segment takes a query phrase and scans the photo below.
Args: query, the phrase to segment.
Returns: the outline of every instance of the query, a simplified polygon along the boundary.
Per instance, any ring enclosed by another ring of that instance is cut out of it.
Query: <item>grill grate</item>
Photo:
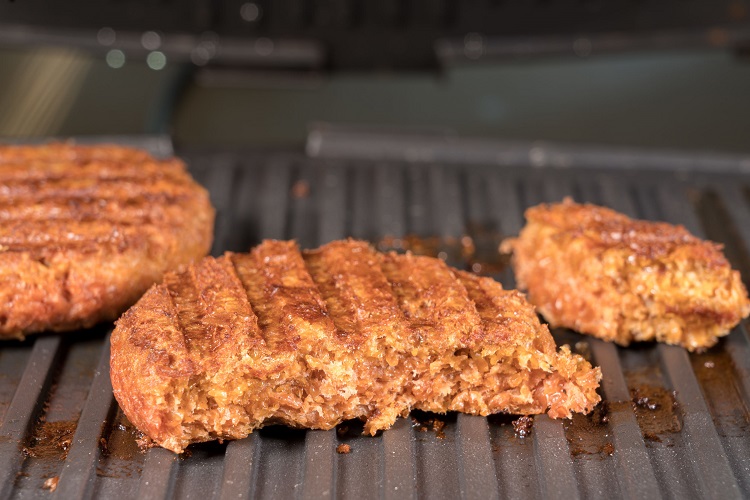
[[[163,449],[134,452],[133,439],[112,397],[109,376],[109,326],[66,336],[42,336],[0,346],[0,498],[46,498],[45,479],[60,476],[54,496],[69,499],[97,496],[109,498],[315,498],[335,495],[350,498],[413,498],[417,497],[512,498],[696,497],[737,498],[750,495],[750,441],[748,407],[750,400],[750,343],[744,324],[705,354],[689,354],[681,348],[649,344],[625,349],[566,331],[555,331],[556,339],[589,353],[604,372],[601,391],[608,404],[608,422],[585,417],[568,424],[539,415],[529,438],[515,438],[510,417],[445,416],[444,436],[422,431],[408,419],[400,419],[392,429],[375,438],[358,436],[362,426],[349,422],[349,431],[302,431],[273,426],[240,441],[192,446],[190,455],[177,457]],[[187,152],[187,158],[197,179],[209,188],[218,214],[214,253],[245,250],[265,238],[297,238],[304,248],[349,236],[377,241],[386,236],[438,236],[451,264],[464,265],[446,242],[469,233],[477,244],[490,233],[490,242],[519,231],[525,206],[568,196],[607,205],[633,216],[684,224],[691,232],[723,241],[732,264],[747,275],[750,243],[750,204],[747,179],[739,174],[719,174],[571,168],[564,169],[484,167],[369,160],[359,161],[312,159],[292,154]],[[645,382],[669,395],[676,390],[674,419],[680,431],[643,437],[649,426],[631,407],[632,391]],[[56,422],[68,422],[72,438],[69,449],[42,453],[34,444]],[[508,269],[497,275],[507,287],[514,284]],[[336,454],[339,443],[351,444],[351,454]]]

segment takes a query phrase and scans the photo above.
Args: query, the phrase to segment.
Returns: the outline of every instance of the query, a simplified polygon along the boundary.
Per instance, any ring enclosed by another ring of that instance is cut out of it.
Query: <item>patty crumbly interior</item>
[[[153,284],[161,280],[167,270],[183,266],[208,254],[212,240],[214,213],[207,192],[190,177],[181,161],[175,158],[157,160],[144,151],[114,145],[82,146],[69,143],[54,143],[41,146],[0,146],[0,315],[0,338],[22,338],[27,334],[47,330],[62,331],[88,327],[105,320],[113,320],[134,303]]]
[[[193,442],[243,438],[255,429],[275,423],[304,428],[329,429],[346,419],[362,419],[368,435],[387,428],[413,408],[437,412],[458,411],[480,415],[502,412],[528,414],[548,413],[552,418],[569,417],[572,412],[589,412],[600,399],[596,391],[602,373],[566,347],[557,350],[551,335],[519,292],[505,290],[494,280],[458,271],[435,258],[377,253],[365,241],[335,241],[316,250],[301,252],[295,242],[267,240],[247,254],[228,253],[218,258],[206,258],[182,272],[170,273],[119,319],[111,340],[111,377],[116,398],[129,420],[158,444],[177,453]]]
[[[634,341],[657,341],[683,346],[691,351],[699,351],[712,346],[750,313],[750,303],[738,271],[733,270],[722,253],[721,245],[697,238],[681,226],[632,219],[607,208],[565,200],[561,203],[535,206],[526,211],[527,223],[517,238],[504,242],[501,250],[513,252],[512,262],[519,288],[528,291],[528,298],[552,326],[563,326],[626,346]]]

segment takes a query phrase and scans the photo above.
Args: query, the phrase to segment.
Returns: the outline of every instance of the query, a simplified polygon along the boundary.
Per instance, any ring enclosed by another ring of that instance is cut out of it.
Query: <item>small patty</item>
[[[733,270],[722,253],[720,245],[694,237],[683,227],[664,223],[635,220],[607,208],[580,204],[565,199],[563,203],[535,206],[526,211],[527,224],[517,238],[503,243],[504,249],[513,251],[513,265],[519,288],[527,290],[529,299],[552,326],[566,327],[623,345],[636,341],[656,341],[680,345],[692,351],[710,347],[750,313],[750,303],[738,271]]]

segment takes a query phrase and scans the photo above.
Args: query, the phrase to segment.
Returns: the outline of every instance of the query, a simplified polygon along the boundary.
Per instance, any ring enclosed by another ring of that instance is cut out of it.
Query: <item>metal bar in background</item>
[[[355,159],[377,161],[398,161],[411,163],[464,165],[468,167],[483,166],[530,168],[577,169],[611,170],[616,172],[641,171],[643,176],[653,172],[698,171],[713,173],[725,172],[738,174],[750,172],[750,157],[746,155],[717,154],[711,153],[630,149],[626,148],[607,148],[591,145],[573,146],[543,141],[530,142],[460,137],[452,131],[439,129],[415,131],[411,129],[359,127],[321,123],[312,126],[307,138],[306,151],[312,157],[327,159]]]

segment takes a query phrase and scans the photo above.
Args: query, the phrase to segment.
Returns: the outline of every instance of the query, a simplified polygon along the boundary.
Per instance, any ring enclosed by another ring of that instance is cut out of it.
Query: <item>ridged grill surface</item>
[[[510,416],[484,418],[451,414],[441,418],[442,432],[424,431],[433,415],[417,414],[375,437],[361,437],[361,424],[351,423],[337,431],[307,431],[268,427],[239,442],[198,444],[182,457],[157,447],[141,454],[133,448],[133,436],[112,397],[109,375],[109,325],[61,336],[43,336],[0,345],[0,496],[4,498],[220,498],[317,498],[331,496],[350,498],[547,498],[739,498],[750,495],[750,439],[748,409],[750,401],[750,343],[744,322],[710,351],[693,355],[678,347],[648,344],[625,349],[567,331],[554,331],[557,342],[570,344],[602,367],[606,418],[584,417],[571,423],[536,416],[530,437],[520,438],[514,432]],[[411,235],[436,239],[435,250],[457,266],[468,265],[452,243],[470,235],[478,255],[483,245],[491,250],[499,239],[519,232],[524,208],[543,201],[558,201],[565,196],[606,205],[632,216],[684,224],[692,233],[724,243],[727,256],[747,281],[750,276],[750,183],[740,174],[697,174],[625,170],[515,168],[386,162],[312,160],[291,154],[185,153],[194,176],[209,189],[218,212],[214,256],[228,250],[245,251],[264,238],[297,239],[303,249],[348,236],[382,242]],[[652,432],[649,410],[631,403],[643,386],[676,402],[667,410],[674,425]],[[68,449],[45,449],[41,440],[56,422],[65,422],[71,433]],[[512,273],[507,268],[493,275],[512,288]],[[60,477],[52,495],[42,486],[50,477]],[[350,444],[350,454],[337,454],[336,446]]]

